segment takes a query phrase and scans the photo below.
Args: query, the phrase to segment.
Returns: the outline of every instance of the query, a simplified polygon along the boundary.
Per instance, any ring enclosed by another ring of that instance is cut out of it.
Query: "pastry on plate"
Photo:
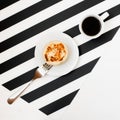
[[[59,41],[53,41],[49,43],[45,46],[44,52],[43,56],[44,54],[44,58],[47,63],[53,65],[58,65],[64,62],[65,62],[66,58],[67,60],[68,54],[68,48],[67,47],[63,42]]]

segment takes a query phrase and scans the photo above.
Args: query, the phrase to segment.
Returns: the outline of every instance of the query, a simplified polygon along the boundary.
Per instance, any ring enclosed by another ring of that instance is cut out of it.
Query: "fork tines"
[[[48,70],[54,65],[50,65],[46,63],[44,64],[43,65],[44,69]]]

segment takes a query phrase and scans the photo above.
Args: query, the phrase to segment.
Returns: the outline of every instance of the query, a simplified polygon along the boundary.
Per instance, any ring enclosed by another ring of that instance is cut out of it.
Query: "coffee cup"
[[[98,37],[103,33],[104,29],[104,23],[105,25],[104,20],[110,15],[108,14],[110,13],[106,12],[101,15],[100,16],[95,14],[89,14],[84,16],[81,20],[79,25],[79,29],[81,33],[85,35],[85,36],[90,38],[93,39]]]

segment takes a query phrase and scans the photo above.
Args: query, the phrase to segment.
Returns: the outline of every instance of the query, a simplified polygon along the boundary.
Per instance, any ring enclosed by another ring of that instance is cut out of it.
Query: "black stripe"
[[[120,14],[120,5],[118,5],[114,7],[106,11],[111,15],[109,15],[109,16],[105,21],[109,20],[114,17]],[[71,28],[68,30],[63,33],[65,33],[71,36],[72,37],[74,37],[80,34],[81,34],[79,30],[79,26],[77,25],[75,26],[72,28]],[[99,14],[100,15],[101,15],[105,12],[106,12],[105,10],[104,12]]]
[[[6,7],[7,7],[12,4],[20,0],[0,0],[0,10],[1,10]]]
[[[20,54],[17,56],[16,56],[13,58],[5,62],[0,65],[0,74],[1,74],[11,69],[11,68],[15,67],[20,64],[34,57],[34,51],[35,47],[30,49],[29,50],[24,52],[25,53]]]
[[[93,39],[83,44],[78,47],[79,48],[79,52],[81,56],[82,55],[86,53],[86,52],[90,52],[89,51],[94,49],[110,41],[111,39],[112,41],[112,39],[118,30],[120,28],[118,27],[116,28],[115,28],[107,32],[99,37],[95,39]]]
[[[0,31],[1,31],[19,22],[37,13],[38,12],[39,12],[57,3],[58,2],[62,1],[60,0],[43,0],[29,7],[24,10],[17,13],[12,16],[9,17],[1,22],[0,24],[1,28],[0,26]],[[10,1],[12,0],[8,0]]]
[[[64,97],[57,100],[39,109],[41,111],[47,115],[49,115],[67,106],[71,103],[77,93],[78,93],[79,89],[78,90],[71,93],[65,96]]]
[[[46,84],[43,86],[38,88],[27,94],[21,97],[26,101],[29,102],[29,103],[37,99],[38,98],[39,98],[59,88],[79,78],[91,72],[94,67],[99,59],[100,58],[98,58],[94,60],[74,70],[68,74],[58,78],[52,81],[47,84]]]
[[[72,28],[64,32],[65,33],[72,37],[74,37],[80,34],[79,27],[77,24],[76,26],[75,26]]]
[[[12,90],[28,82],[33,78],[36,68],[33,69],[27,72],[16,78],[14,78],[14,79],[9,81],[2,85],[4,86],[4,87],[10,90]]]
[[[84,1],[64,11],[63,11],[56,15],[51,17],[44,21],[20,33],[4,41],[0,44],[0,52],[2,52],[10,48],[19,43],[24,41],[29,38],[47,29],[65,20],[83,11],[84,10],[85,10],[103,1],[104,0],[91,0],[91,2],[90,2],[87,0],[85,1]]]

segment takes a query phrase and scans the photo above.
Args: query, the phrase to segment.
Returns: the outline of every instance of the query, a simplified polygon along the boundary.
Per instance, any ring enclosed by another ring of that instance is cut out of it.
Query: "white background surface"
[[[1,86],[0,87],[0,120],[38,120],[36,119],[40,118],[40,120],[46,120],[46,115],[41,112],[38,110],[34,109],[34,107],[32,108],[29,104],[25,104],[27,103],[21,99],[18,99],[16,103],[15,101],[15,103],[11,105],[7,104],[8,95],[9,97],[11,93],[11,92],[6,90],[6,89]],[[50,118],[48,119],[50,120]]]
[[[61,120],[105,120],[120,120],[120,53],[119,55],[120,47],[120,28],[116,35],[111,42],[109,42],[104,50],[104,55],[102,56],[92,72],[90,77],[88,78],[90,79],[83,80],[81,84],[81,89],[76,97],[72,103],[71,106],[64,116]]]

